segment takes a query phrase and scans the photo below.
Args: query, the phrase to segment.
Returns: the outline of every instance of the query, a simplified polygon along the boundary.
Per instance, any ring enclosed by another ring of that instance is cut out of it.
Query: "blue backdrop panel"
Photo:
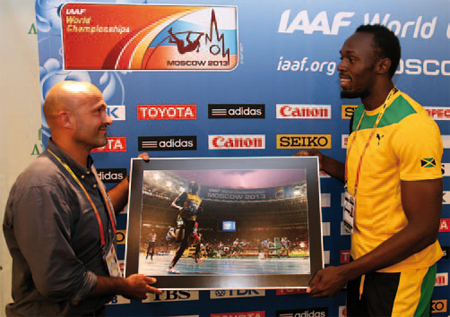
[[[444,143],[443,167],[445,171],[442,222],[439,239],[447,254],[439,261],[433,307],[435,316],[447,316],[447,302],[450,297],[450,289],[448,285],[450,233],[450,184],[447,176],[450,172],[450,132],[449,128],[450,70],[450,0],[430,0],[426,2],[416,0],[318,1],[306,0],[264,1],[256,0],[234,1],[142,1],[71,1],[72,4],[96,4],[169,5],[180,6],[193,5],[209,7],[227,6],[236,7],[236,66],[230,70],[201,70],[195,69],[173,70],[64,70],[64,53],[61,20],[63,5],[70,2],[59,0],[36,0],[42,99],[55,83],[69,79],[90,81],[102,90],[114,123],[109,129],[110,145],[93,155],[97,165],[106,175],[115,169],[129,169],[130,158],[137,156],[140,150],[147,150],[152,157],[289,156],[302,148],[320,147],[325,154],[341,160],[345,159],[345,140],[349,127],[348,113],[359,100],[341,100],[338,75],[339,52],[344,42],[360,24],[383,23],[397,33],[402,46],[402,59],[394,79],[395,84],[427,108],[440,127]],[[108,316],[277,316],[345,316],[345,292],[340,292],[335,298],[313,299],[296,291],[256,290],[230,290],[226,291],[171,291],[141,302],[130,301],[119,297],[108,306]],[[339,265],[348,261],[349,237],[343,233],[341,205],[342,184],[324,176],[320,181],[323,195],[324,248],[326,265]],[[126,211],[118,219],[122,236],[126,227]],[[49,136],[49,129],[43,117],[44,144]],[[144,148],[141,139],[154,143],[154,147]],[[281,142],[284,137],[297,140],[297,144]],[[125,245],[121,243],[119,252],[123,259]],[[226,34],[224,25],[217,19],[218,27]],[[237,139],[244,140],[239,146],[231,146]],[[178,23],[178,33],[186,24]],[[250,142],[252,136],[258,137],[258,142]],[[227,145],[219,140],[228,140]]]

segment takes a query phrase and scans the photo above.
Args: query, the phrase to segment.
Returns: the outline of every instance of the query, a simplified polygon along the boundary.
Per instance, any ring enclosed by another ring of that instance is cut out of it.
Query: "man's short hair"
[[[396,71],[400,60],[401,54],[401,49],[399,40],[395,33],[393,32],[385,26],[378,24],[374,24],[372,25],[368,24],[366,25],[362,25],[357,28],[355,32],[363,32],[373,34],[373,39],[376,50],[380,58],[389,58],[391,61],[391,65],[389,70],[389,74],[391,78],[392,78]]]

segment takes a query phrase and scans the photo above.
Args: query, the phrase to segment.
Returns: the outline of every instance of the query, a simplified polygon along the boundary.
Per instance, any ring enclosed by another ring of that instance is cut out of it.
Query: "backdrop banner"
[[[341,99],[338,74],[339,52],[345,40],[362,24],[382,23],[398,34],[402,48],[402,57],[394,79],[396,86],[423,105],[440,127],[445,148],[442,167],[445,174],[442,218],[439,239],[446,255],[439,262],[432,308],[435,316],[446,316],[450,289],[448,285],[450,233],[450,130],[447,122],[450,118],[450,0],[428,0],[425,5],[420,0],[315,1],[205,0],[154,1],[134,0],[100,0],[90,1],[36,0],[36,17],[39,46],[40,80],[42,100],[53,85],[64,80],[79,80],[92,82],[102,91],[114,124],[108,128],[108,145],[93,152],[100,176],[112,186],[130,172],[130,160],[144,150],[152,157],[258,157],[289,156],[301,149],[318,148],[325,154],[343,161],[345,157],[350,118],[360,99]],[[246,290],[171,290],[138,302],[116,297],[107,308],[109,316],[290,316],[345,316],[345,290],[333,298],[313,299],[301,289],[288,290],[250,289]],[[325,265],[337,266],[349,262],[350,237],[342,227],[343,184],[321,173],[323,245]],[[308,254],[308,237],[300,236],[282,228],[276,232],[268,232],[263,228],[249,232],[242,230],[214,232],[199,221],[198,231],[202,234],[204,253],[203,261],[222,261],[213,255],[208,256],[208,248],[217,249],[220,242],[230,249],[236,239],[247,239],[244,249],[257,248],[262,239],[280,247],[288,239],[295,254]],[[150,224],[140,234],[156,232],[154,259],[146,259],[148,266],[157,265],[160,258],[173,257],[173,246],[166,240],[167,226]],[[298,186],[291,184],[270,192],[263,185],[251,195],[264,194],[264,201],[255,201],[265,208],[272,200],[287,199]],[[222,188],[206,184],[199,193],[205,201],[223,201],[229,193]],[[127,209],[118,216],[119,258],[124,259],[127,222]],[[163,201],[180,189],[171,185],[148,193]],[[232,259],[251,266],[271,258],[254,257]],[[179,263],[195,270],[195,263],[188,250]],[[42,117],[43,143],[50,137],[46,121]],[[143,244],[140,251],[145,254],[148,246]],[[185,184],[186,179],[178,178],[179,182]]]

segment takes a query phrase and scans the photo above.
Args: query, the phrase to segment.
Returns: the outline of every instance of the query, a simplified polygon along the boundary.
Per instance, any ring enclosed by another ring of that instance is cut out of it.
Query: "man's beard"
[[[343,99],[353,99],[357,98],[364,99],[370,95],[371,93],[372,92],[368,89],[365,89],[367,90],[356,92],[351,92],[341,91],[340,97]]]

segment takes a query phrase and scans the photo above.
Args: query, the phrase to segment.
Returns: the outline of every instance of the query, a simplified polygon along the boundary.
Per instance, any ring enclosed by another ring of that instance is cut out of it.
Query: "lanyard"
[[[357,188],[359,183],[359,179],[362,163],[363,158],[372,138],[383,115],[387,107],[388,102],[390,99],[397,91],[396,87],[394,86],[387,97],[381,111],[379,113],[373,128],[369,137],[364,147],[362,154],[361,154],[357,170],[353,196],[357,197],[356,196]],[[346,156],[345,169],[345,181],[347,184],[348,172],[348,159],[353,143],[354,143],[363,118],[366,112],[365,110],[358,123],[353,140],[353,141],[349,146],[348,151]]]
[[[98,211],[92,199],[80,181],[70,167],[66,164],[55,154],[50,150],[48,150],[59,162],[69,173],[81,188],[82,189],[95,212],[99,227],[101,240],[101,244],[102,248],[105,244],[105,239],[103,225]],[[92,169],[96,178],[99,187],[109,214],[114,234],[116,234],[116,230],[114,222],[112,216],[111,208],[109,202],[107,198],[106,192],[103,187],[102,187],[98,177],[97,172],[94,166],[92,164]]]

